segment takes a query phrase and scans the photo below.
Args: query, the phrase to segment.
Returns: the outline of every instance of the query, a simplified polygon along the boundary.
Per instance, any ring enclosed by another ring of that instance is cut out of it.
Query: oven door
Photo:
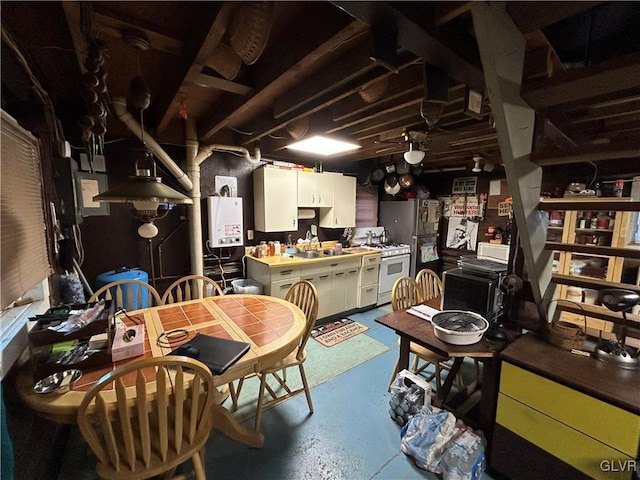
[[[410,254],[407,254],[388,257],[383,257],[380,264],[379,277],[378,305],[389,303],[391,300],[391,292],[394,284],[397,279],[405,276],[409,276],[410,266]]]

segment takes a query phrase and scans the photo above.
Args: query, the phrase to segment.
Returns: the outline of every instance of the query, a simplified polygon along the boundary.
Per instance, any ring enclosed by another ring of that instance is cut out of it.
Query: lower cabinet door
[[[331,273],[326,273],[317,275],[314,285],[317,291],[319,300],[317,317],[322,318],[331,315],[332,309],[331,305],[332,301],[331,297],[332,293],[331,284]]]
[[[345,310],[351,310],[357,308],[358,304],[358,277],[359,269],[356,269],[347,270],[346,275],[345,300]]]
[[[299,277],[295,277],[293,278],[289,278],[282,280],[276,281],[271,283],[270,290],[270,295],[279,298],[284,299],[289,289],[293,284],[299,280]]]

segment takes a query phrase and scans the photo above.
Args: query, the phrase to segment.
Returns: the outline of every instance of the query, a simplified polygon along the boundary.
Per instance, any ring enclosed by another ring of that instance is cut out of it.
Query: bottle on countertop
[[[280,256],[281,254],[281,245],[279,241],[275,241],[273,242],[274,250],[274,255],[276,256]]]

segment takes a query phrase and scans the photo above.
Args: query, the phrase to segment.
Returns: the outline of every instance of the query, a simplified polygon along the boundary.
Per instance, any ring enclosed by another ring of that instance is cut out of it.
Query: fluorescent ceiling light
[[[288,145],[286,148],[315,154],[327,156],[338,153],[341,153],[357,149],[362,147],[358,145],[321,136],[316,136]]]

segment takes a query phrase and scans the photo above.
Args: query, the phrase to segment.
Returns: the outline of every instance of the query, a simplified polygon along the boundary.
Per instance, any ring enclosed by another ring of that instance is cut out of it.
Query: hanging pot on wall
[[[403,159],[405,158],[401,158],[397,160],[396,159],[395,165],[396,173],[400,174],[398,175],[403,175],[409,173],[410,165]]]
[[[398,180],[398,182],[403,189],[410,188],[414,183],[414,179],[412,175],[408,174],[404,174],[403,176],[402,174]]]
[[[401,188],[400,184],[398,182],[398,177],[394,174],[389,174],[385,177],[384,188],[385,192],[390,195],[395,195],[400,192]]]
[[[358,184],[362,186],[369,186],[371,183],[371,173],[367,171],[362,171],[358,174],[357,178]]]
[[[372,170],[371,175],[371,180],[374,182],[379,182],[383,180],[385,176],[385,174],[382,168],[378,167],[377,167]]]

